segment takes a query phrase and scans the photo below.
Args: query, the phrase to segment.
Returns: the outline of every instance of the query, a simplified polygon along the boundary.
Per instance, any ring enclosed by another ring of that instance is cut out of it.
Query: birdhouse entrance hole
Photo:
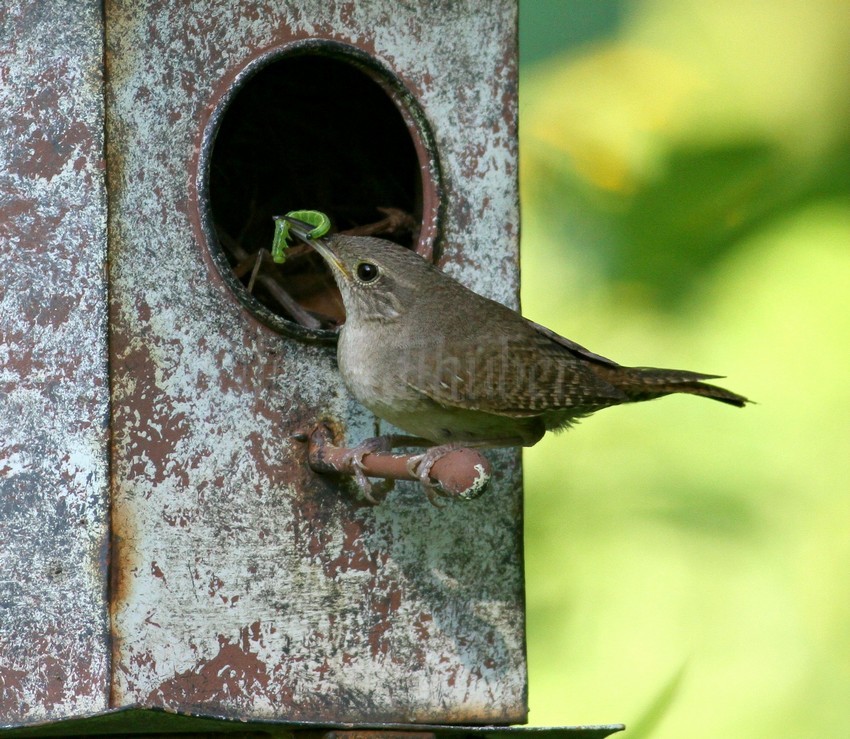
[[[274,263],[269,254],[274,235],[274,217],[295,210],[319,210],[330,216],[333,232],[343,231],[387,238],[431,258],[438,226],[439,194],[437,161],[432,137],[419,105],[398,78],[362,51],[330,42],[307,42],[265,56],[248,66],[227,89],[208,123],[201,152],[199,188],[203,226],[214,260],[225,280],[245,307],[271,328],[305,339],[332,340],[335,328],[345,320],[340,296],[321,258],[306,246],[292,248],[283,266]]]

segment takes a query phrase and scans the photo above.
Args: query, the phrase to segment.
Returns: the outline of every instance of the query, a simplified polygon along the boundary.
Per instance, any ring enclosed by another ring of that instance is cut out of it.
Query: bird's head
[[[418,292],[426,288],[435,268],[415,252],[383,239],[337,234],[322,238],[311,238],[309,232],[313,227],[288,217],[291,233],[315,249],[328,265],[341,293],[346,312],[346,323],[365,321],[389,322],[398,319],[413,303]]]

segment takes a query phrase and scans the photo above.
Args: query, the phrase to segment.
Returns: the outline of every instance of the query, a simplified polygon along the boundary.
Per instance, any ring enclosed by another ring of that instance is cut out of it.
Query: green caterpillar
[[[271,252],[274,263],[281,264],[285,262],[290,234],[290,224],[285,217],[290,217],[308,224],[314,226],[307,234],[309,238],[314,239],[322,237],[330,230],[331,224],[328,216],[321,212],[310,210],[289,211],[283,216],[275,216],[275,232]]]

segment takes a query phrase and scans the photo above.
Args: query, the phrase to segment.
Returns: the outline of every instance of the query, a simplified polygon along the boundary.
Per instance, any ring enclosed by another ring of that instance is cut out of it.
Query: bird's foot
[[[444,507],[439,501],[439,497],[448,497],[441,487],[433,482],[430,475],[431,469],[437,461],[446,455],[463,447],[463,444],[455,442],[431,447],[424,452],[413,456],[407,461],[407,468],[410,474],[418,479],[429,502],[436,507]]]
[[[354,477],[363,499],[374,505],[381,503],[393,487],[393,480],[398,479],[419,481],[428,499],[433,505],[440,507],[438,498],[443,497],[471,500],[479,496],[489,482],[491,469],[488,460],[478,452],[461,443],[455,442],[431,448],[421,454],[395,454],[391,451],[397,447],[423,446],[430,443],[426,438],[398,435],[387,435],[370,438],[351,448],[333,446],[331,429],[325,424],[319,424],[309,434],[302,432],[292,435],[296,440],[309,443],[307,456],[310,469],[321,474],[350,475]],[[383,482],[376,484],[370,478],[384,478]]]
[[[343,458],[344,463],[350,464],[353,471],[353,475],[356,483],[366,501],[372,505],[379,505],[394,487],[394,480],[386,479],[379,483],[372,482],[365,473],[363,460],[366,455],[374,453],[391,451],[393,447],[394,437],[390,436],[378,436],[363,441],[346,452]]]

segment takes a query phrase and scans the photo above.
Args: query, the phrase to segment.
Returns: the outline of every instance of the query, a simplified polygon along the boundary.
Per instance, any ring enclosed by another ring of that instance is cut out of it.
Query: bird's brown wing
[[[579,344],[565,337],[561,336],[548,328],[532,321],[524,319],[534,330],[548,339],[566,349],[576,357],[583,358],[608,367],[618,367],[621,366],[614,361],[592,352]]]
[[[579,416],[626,400],[624,393],[597,375],[593,370],[594,363],[617,367],[613,362],[590,352],[579,345],[529,321],[521,319],[524,325],[513,325],[510,338],[489,335],[469,342],[461,356],[455,351],[448,357],[432,350],[419,356],[413,353],[407,385],[442,405],[516,417],[536,416],[551,411],[572,411],[570,415]]]

